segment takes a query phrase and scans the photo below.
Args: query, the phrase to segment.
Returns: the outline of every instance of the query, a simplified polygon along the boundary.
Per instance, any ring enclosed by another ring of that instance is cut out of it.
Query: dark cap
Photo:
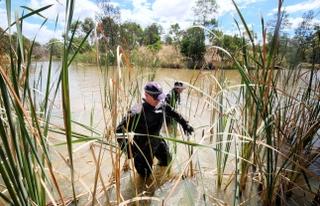
[[[177,80],[174,84],[174,88],[185,89],[186,88],[184,84],[182,82],[178,81]]]
[[[146,84],[144,88],[145,92],[152,96],[154,98],[159,100],[160,101],[164,99],[165,97],[165,96],[162,89],[160,84],[156,82],[152,81]]]

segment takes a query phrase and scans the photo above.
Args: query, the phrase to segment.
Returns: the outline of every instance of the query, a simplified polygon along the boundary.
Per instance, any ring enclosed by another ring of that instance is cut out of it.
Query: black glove
[[[183,128],[185,135],[191,135],[194,131],[193,127],[188,124],[184,124],[186,125],[183,125]]]

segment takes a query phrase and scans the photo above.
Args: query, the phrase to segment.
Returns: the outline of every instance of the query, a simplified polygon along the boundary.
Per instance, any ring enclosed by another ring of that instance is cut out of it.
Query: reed
[[[77,49],[72,52],[75,31],[69,32],[73,16],[74,1],[70,0],[66,1],[66,20],[63,55],[57,83],[52,82],[52,57],[50,53],[47,76],[40,75],[38,85],[30,86],[30,70],[32,63],[31,55],[34,41],[29,51],[25,51],[23,43],[22,28],[24,19],[37,14],[50,7],[50,5],[34,10],[27,8],[28,12],[11,23],[11,1],[6,0],[9,38],[12,25],[17,27],[17,43],[10,37],[10,65],[0,65],[1,112],[0,127],[1,144],[0,149],[1,162],[0,167],[1,180],[5,186],[0,195],[2,202],[13,205],[64,205],[68,204],[61,189],[63,183],[57,180],[57,172],[53,166],[51,156],[57,146],[65,145],[69,156],[62,158],[70,170],[70,179],[73,196],[71,201],[76,205],[124,205],[128,203],[144,204],[147,199],[170,205],[170,201],[179,190],[185,190],[187,197],[184,203],[192,205],[199,202],[206,205],[213,203],[220,205],[227,204],[240,205],[244,204],[285,205],[295,200],[294,196],[296,191],[302,192],[309,196],[318,198],[319,188],[312,183],[316,180],[319,184],[319,179],[310,167],[318,160],[319,152],[315,147],[320,126],[319,79],[314,63],[311,69],[307,70],[298,65],[280,65],[289,67],[281,70],[275,69],[281,59],[277,51],[282,15],[282,1],[279,1],[278,19],[270,46],[266,42],[266,31],[263,18],[261,19],[262,45],[257,44],[238,6],[233,2],[240,19],[237,25],[242,24],[245,29],[241,51],[242,56],[232,56],[222,47],[213,46],[231,60],[241,77],[240,84],[230,86],[223,70],[216,72],[194,71],[194,76],[186,84],[190,88],[186,95],[187,104],[182,109],[183,113],[190,121],[191,125],[195,124],[195,136],[185,138],[178,126],[174,133],[154,138],[162,138],[176,146],[174,152],[177,156],[181,155],[184,159],[179,162],[177,157],[171,166],[176,174],[167,184],[169,188],[163,196],[149,196],[142,194],[137,181],[133,181],[134,189],[134,196],[126,200],[123,193],[124,181],[121,165],[125,158],[117,145],[114,131],[118,121],[132,105],[141,101],[140,90],[146,81],[156,79],[157,68],[133,68],[128,53],[119,46],[116,54],[117,68],[99,64],[100,55],[97,42],[97,62],[101,77],[101,108],[104,120],[103,130],[94,128],[96,107],[91,109],[89,125],[75,121],[71,114],[70,82],[68,70],[90,32],[85,37]],[[90,144],[90,151],[94,164],[92,171],[94,177],[92,186],[83,185],[87,191],[82,194],[75,182],[79,180],[74,159],[74,144]],[[58,94],[61,87],[63,127],[51,124],[53,104]],[[49,134],[65,136],[65,141],[52,146],[48,138]],[[103,163],[105,159],[111,160],[112,172],[107,181]],[[212,190],[232,194],[232,200],[218,197]],[[41,87],[42,78],[46,79],[42,96],[33,92],[36,87]],[[210,174],[217,188],[209,188],[206,173]],[[208,121],[207,125],[199,125],[197,121],[207,115]],[[133,169],[129,176],[135,180],[137,175]],[[164,177],[154,185],[159,188],[164,181]],[[80,203],[78,198],[86,194],[88,198]],[[200,190],[195,192],[190,187],[190,182]],[[209,162],[202,158],[205,152],[207,158],[216,162]],[[184,176],[189,171],[190,176]],[[166,81],[172,81],[170,77]]]
[[[1,173],[2,179],[5,183],[7,194],[1,192],[1,196],[11,204],[18,205],[46,205],[48,196],[53,204],[57,204],[50,185],[54,185],[61,201],[64,206],[63,196],[59,185],[56,178],[48,150],[49,146],[47,141],[52,105],[48,105],[49,95],[56,97],[58,89],[56,89],[52,95],[52,84],[50,86],[52,54],[50,54],[49,65],[49,69],[45,91],[44,99],[37,101],[36,96],[32,91],[29,81],[29,76],[32,59],[31,57],[36,37],[33,41],[29,50],[25,50],[22,32],[23,20],[34,15],[38,15],[44,18],[43,25],[48,20],[39,13],[47,9],[52,5],[45,6],[36,10],[27,7],[23,7],[30,12],[19,17],[17,14],[16,21],[11,24],[11,1],[7,0],[6,5],[9,26],[5,31],[9,31],[10,47],[10,65],[5,65],[1,69],[1,106],[3,109],[1,113],[1,140],[3,143],[1,146]],[[64,115],[70,159],[72,169],[72,157],[70,117],[70,107],[68,89],[68,79],[67,70],[78,50],[69,58],[69,52],[72,39],[68,39],[67,34],[64,43],[64,57],[62,61],[63,68],[61,74],[63,90],[62,91],[65,115]],[[67,1],[66,18],[70,24],[72,17],[74,1]],[[16,42],[13,42],[11,35],[11,27],[16,25],[17,35]],[[69,33],[70,26],[66,25],[66,33]],[[56,87],[59,88],[60,80]],[[74,194],[74,200],[76,205],[76,199]],[[5,33],[0,36],[4,37]]]
[[[41,128],[42,124],[36,111],[37,107],[32,95],[32,90],[29,84],[29,73],[31,62],[31,54],[35,40],[33,40],[29,51],[25,51],[23,42],[22,29],[23,21],[30,16],[35,15],[40,15],[40,12],[50,7],[49,5],[36,10],[29,9],[29,13],[24,14],[20,17],[16,14],[16,21],[11,24],[11,1],[7,0],[6,3],[8,22],[9,27],[4,31],[9,31],[9,39],[10,49],[9,53],[10,65],[3,65],[0,67],[1,95],[1,118],[0,122],[1,138],[1,146],[0,150],[1,156],[0,174],[7,189],[1,191],[0,196],[8,203],[14,205],[30,205],[34,204],[41,205],[46,205],[48,196],[51,202],[56,202],[53,198],[52,191],[48,189],[48,185],[53,185],[62,200],[62,194],[53,171],[46,141],[47,136]],[[17,34],[16,43],[11,37],[11,27],[16,26]],[[3,38],[5,34],[3,33],[0,38]]]
[[[314,72],[314,68],[306,72],[310,76],[305,86],[302,81],[304,75],[294,75],[297,71],[301,73],[301,68],[289,69],[282,71],[276,71],[278,55],[276,49],[279,42],[279,32],[283,15],[282,6],[283,1],[279,1],[278,10],[278,19],[272,39],[271,45],[267,46],[265,41],[266,35],[266,31],[264,27],[264,20],[261,18],[262,26],[262,45],[258,46],[254,41],[253,36],[236,4],[234,3],[246,32],[250,46],[246,45],[243,46],[243,57],[241,61],[234,59],[237,68],[241,74],[242,80],[245,85],[242,90],[242,98],[244,107],[243,120],[244,129],[242,133],[251,137],[253,141],[245,142],[242,146],[242,152],[241,157],[249,161],[242,161],[241,167],[240,190],[240,195],[248,184],[248,177],[254,178],[255,175],[260,178],[259,185],[259,189],[261,193],[261,200],[264,205],[284,204],[290,192],[287,187],[297,180],[297,177],[302,173],[308,186],[308,178],[312,177],[312,172],[307,169],[309,164],[313,164],[305,154],[312,153],[314,138],[316,138],[319,127],[319,122],[313,118],[319,118],[318,107],[319,102],[316,98],[316,89],[319,82],[315,77]],[[294,84],[303,84],[295,89],[288,89],[294,85],[288,84],[282,84],[279,78],[280,72],[288,74],[282,74],[284,82],[290,82]],[[303,189],[307,192],[313,193],[311,186]],[[301,130],[307,131],[307,140],[303,134],[298,131]],[[260,140],[266,145],[262,147],[256,144]],[[290,133],[295,142],[288,141],[289,135]],[[255,70],[246,70],[251,67],[255,68]],[[312,95],[307,91],[313,91]],[[302,164],[307,161],[307,165]],[[290,91],[288,94],[284,91]],[[286,133],[282,132],[286,129]],[[282,190],[285,186],[286,190]]]

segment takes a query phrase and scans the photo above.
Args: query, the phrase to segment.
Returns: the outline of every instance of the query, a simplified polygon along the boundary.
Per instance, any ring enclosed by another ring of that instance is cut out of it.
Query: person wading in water
[[[134,158],[134,166],[138,174],[146,180],[151,175],[154,156],[158,159],[158,166],[168,166],[172,158],[166,141],[160,138],[160,131],[163,123],[167,117],[172,118],[181,125],[186,135],[193,134],[194,130],[182,116],[178,113],[168,104],[164,101],[165,96],[159,83],[155,82],[148,82],[144,87],[145,96],[142,103],[132,108],[119,124],[116,129],[117,136],[117,140],[122,150],[126,151],[128,159]],[[127,136],[128,132],[134,132],[133,142],[128,142]]]
[[[165,100],[172,108],[176,109],[177,105],[181,103],[181,94],[186,87],[185,86],[182,82],[178,81],[177,80],[174,84],[174,86],[171,90],[166,96]],[[166,118],[166,125],[169,129],[170,132],[173,128],[176,128],[176,123],[173,118],[172,118],[168,116]]]

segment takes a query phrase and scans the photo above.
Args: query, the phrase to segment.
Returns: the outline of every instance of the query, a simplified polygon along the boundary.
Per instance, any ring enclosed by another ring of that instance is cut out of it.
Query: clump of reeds
[[[40,121],[38,110],[38,106],[34,98],[32,89],[29,83],[29,75],[31,64],[31,59],[32,51],[35,40],[31,44],[30,50],[26,51],[24,45],[22,30],[23,21],[30,16],[37,15],[42,11],[50,7],[50,5],[36,10],[30,9],[28,13],[16,18],[12,24],[11,13],[11,1],[6,1],[6,7],[9,28],[4,31],[8,31],[9,45],[9,49],[10,60],[9,64],[0,65],[1,97],[0,103],[1,107],[1,117],[0,122],[1,144],[0,151],[1,159],[0,170],[1,178],[6,188],[0,192],[0,197],[7,203],[14,205],[30,205],[34,204],[41,205],[46,205],[48,197],[53,202],[55,202],[52,191],[52,184],[62,200],[63,196],[55,177],[49,155],[46,138],[47,130],[42,128],[47,128],[47,117],[44,117],[44,121]],[[16,42],[11,38],[11,27],[16,26],[17,35]],[[41,111],[47,114],[51,112],[47,109]],[[1,38],[8,34],[2,33],[0,37]]]
[[[123,159],[121,151],[116,145],[114,130],[119,119],[133,104],[141,99],[140,89],[146,81],[155,78],[155,70],[132,69],[129,57],[119,46],[117,52],[118,67],[115,69],[99,66],[103,80],[102,96],[106,129],[103,134],[98,133],[91,127],[73,121],[71,115],[68,69],[77,53],[70,51],[75,31],[70,34],[74,1],[67,1],[64,47],[61,63],[62,67],[59,79],[52,92],[51,77],[51,68],[52,54],[50,56],[47,80],[44,97],[39,104],[29,84],[29,76],[32,48],[26,52],[23,48],[22,21],[29,16],[38,14],[49,6],[34,10],[29,9],[30,13],[24,15],[12,24],[10,18],[11,14],[10,1],[7,1],[8,24],[17,27],[17,42],[10,41],[10,65],[0,66],[1,111],[0,126],[1,143],[0,152],[1,159],[0,172],[5,188],[0,194],[3,202],[15,205],[45,205],[49,202],[55,204],[65,201],[55,174],[50,157],[47,139],[49,130],[65,135],[69,158],[67,164],[70,169],[73,194],[73,202],[77,205],[77,196],[74,184],[73,142],[95,141],[99,143],[99,152],[97,157],[92,149],[95,166],[94,170],[95,175],[94,184],[88,193],[90,204],[98,203],[103,196],[108,204],[122,205],[131,202],[154,199],[164,204],[175,192],[179,184],[186,178],[199,178],[198,186],[203,188],[202,200],[205,204],[212,195],[206,191],[203,175],[202,160],[196,158],[202,150],[215,151],[215,162],[211,168],[217,174],[214,178],[219,189],[233,189],[233,205],[244,204],[258,194],[263,205],[285,204],[295,188],[313,196],[319,189],[312,186],[311,181],[316,175],[309,168],[317,159],[319,154],[314,147],[320,126],[319,82],[314,65],[309,71],[297,66],[289,70],[276,70],[277,48],[282,16],[282,1],[279,0],[278,19],[271,44],[266,44],[266,32],[262,18],[262,36],[263,42],[260,46],[255,42],[253,36],[236,4],[234,3],[246,32],[243,37],[242,57],[238,60],[222,48],[218,48],[232,60],[241,77],[241,85],[229,87],[223,75],[219,79],[210,73],[203,86],[196,85],[197,81],[203,77],[202,71],[196,72],[194,79],[189,82],[188,100],[189,116],[195,116],[198,111],[207,109],[212,112],[207,126],[191,138],[161,137],[179,146],[185,145],[186,158],[165,197],[140,197],[137,187],[132,201],[123,199],[121,191],[121,163]],[[64,129],[51,128],[50,121],[52,106],[49,102],[50,95],[56,97],[60,85],[62,94]],[[111,160],[113,173],[108,184],[102,180],[104,174],[101,170],[102,153],[105,149],[109,151],[108,156]],[[100,137],[96,138],[73,131],[72,124],[80,126]],[[109,197],[111,188],[115,188],[115,200]],[[189,176],[183,176],[189,168]],[[235,96],[235,100],[229,97],[230,93]],[[210,198],[222,204],[217,198]],[[196,92],[198,100],[193,100]],[[140,74],[133,77],[133,73]],[[58,192],[58,197],[53,194]]]
[[[32,54],[33,48],[36,38],[33,40],[30,48],[27,51],[24,46],[24,40],[22,32],[23,28],[23,21],[30,16],[38,15],[43,18],[43,24],[48,20],[39,13],[53,5],[49,5],[35,10],[27,7],[24,7],[28,12],[12,21],[11,16],[11,0],[6,1],[6,9],[9,27],[4,31],[9,33],[2,33],[0,37],[1,38],[8,34],[9,40],[9,47],[10,62],[6,65],[1,65],[0,69],[1,93],[1,117],[0,121],[1,145],[0,150],[1,156],[0,173],[5,186],[5,189],[0,192],[1,198],[6,202],[13,205],[46,205],[49,201],[55,205],[60,201],[64,205],[64,198],[55,174],[50,157],[48,141],[47,142],[52,106],[49,102],[49,97],[56,97],[58,89],[61,84],[62,90],[65,130],[70,159],[70,164],[73,189],[73,172],[71,129],[71,124],[69,91],[68,68],[83,43],[89,34],[83,40],[76,51],[71,53],[70,49],[73,42],[74,33],[70,34],[70,25],[72,21],[74,5],[74,1],[66,1],[66,17],[67,23],[65,29],[64,49],[62,61],[62,68],[58,82],[55,86],[56,90],[52,91],[51,78],[51,72],[52,52],[50,55],[47,82],[43,99],[38,100],[34,92],[29,79],[32,62]],[[15,41],[11,37],[11,29],[14,25],[16,28],[16,33],[17,37]],[[73,190],[75,205],[76,203],[76,196],[74,188]],[[59,199],[57,199],[56,192]]]
[[[243,42],[242,59],[236,59],[228,54],[230,58],[234,60],[236,67],[240,73],[244,85],[241,89],[241,95],[242,111],[241,115],[242,127],[238,130],[245,138],[239,138],[242,142],[241,151],[241,157],[239,191],[242,195],[251,181],[258,183],[258,189],[263,205],[285,204],[293,188],[298,187],[305,193],[313,194],[316,190],[310,186],[309,178],[313,177],[315,173],[307,168],[316,160],[314,151],[314,147],[320,126],[319,117],[319,101],[318,95],[319,80],[314,67],[309,70],[305,70],[297,65],[290,70],[290,66],[283,70],[276,70],[279,63],[277,49],[279,42],[280,28],[283,16],[282,1],[279,1],[278,10],[278,18],[270,46],[266,42],[266,31],[263,18],[261,19],[262,27],[262,45],[258,45],[254,40],[253,35],[236,4],[234,3],[246,32]],[[300,177],[301,184],[296,183]]]

